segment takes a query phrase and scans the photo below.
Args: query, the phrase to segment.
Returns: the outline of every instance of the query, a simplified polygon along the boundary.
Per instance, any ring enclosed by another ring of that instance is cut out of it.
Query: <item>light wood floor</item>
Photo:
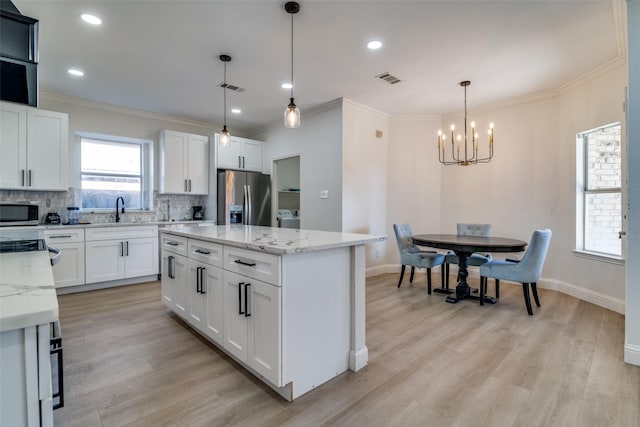
[[[444,295],[426,293],[424,275],[417,276],[411,288],[406,277],[402,288],[396,289],[397,275],[389,274],[367,279],[367,341],[370,362],[360,373],[347,372],[289,404],[220,351],[201,338],[160,303],[160,282],[59,296],[65,358],[65,407],[54,412],[56,426],[351,426],[640,426],[640,368],[623,363],[624,316],[556,292],[540,289],[541,308],[534,307],[535,316],[527,316],[520,286],[503,283],[499,304],[483,306],[467,301],[453,305],[444,302]],[[436,273],[433,283],[440,283]]]

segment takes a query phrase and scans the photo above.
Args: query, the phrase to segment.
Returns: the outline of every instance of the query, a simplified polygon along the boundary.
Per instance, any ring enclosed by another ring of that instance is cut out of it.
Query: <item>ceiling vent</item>
[[[242,92],[246,89],[242,88],[241,88],[232,84],[226,83],[223,82],[218,85],[219,87],[224,88],[237,92]]]
[[[386,82],[390,84],[395,84],[401,82],[401,80],[387,72],[378,75],[374,77],[377,78]]]

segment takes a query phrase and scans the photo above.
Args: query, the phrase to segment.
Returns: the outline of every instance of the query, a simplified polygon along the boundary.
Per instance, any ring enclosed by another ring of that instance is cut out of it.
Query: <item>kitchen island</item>
[[[50,260],[48,251],[40,251],[0,254],[0,379],[0,426],[53,426],[53,402],[50,365],[50,323],[58,321],[58,306]]]
[[[162,301],[194,328],[288,400],[294,399],[347,370],[358,371],[368,363],[368,352],[365,342],[365,244],[386,240],[372,235],[235,225],[211,226],[172,226],[161,230],[162,270]]]

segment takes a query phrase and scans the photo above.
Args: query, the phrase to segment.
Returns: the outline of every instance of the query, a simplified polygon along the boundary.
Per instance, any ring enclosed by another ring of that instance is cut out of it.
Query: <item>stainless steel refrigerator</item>
[[[217,223],[221,225],[228,224],[237,224],[271,226],[271,189],[270,176],[256,172],[248,172],[227,170],[218,172],[217,181]]]

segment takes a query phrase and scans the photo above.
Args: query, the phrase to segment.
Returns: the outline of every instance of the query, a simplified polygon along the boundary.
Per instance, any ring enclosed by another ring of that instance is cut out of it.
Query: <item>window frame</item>
[[[80,195],[82,199],[82,177],[84,173],[82,169],[82,139],[89,139],[107,143],[126,144],[139,145],[141,149],[141,168],[140,172],[142,192],[141,199],[141,209],[126,209],[131,212],[147,212],[153,210],[153,198],[154,170],[153,153],[154,141],[145,139],[136,138],[105,134],[79,131],[75,133],[76,141],[80,147],[79,156],[79,169]],[[82,211],[96,213],[105,213],[110,212],[115,208],[115,204],[113,209],[109,208],[81,208]],[[133,175],[119,174],[99,173],[96,175],[123,177],[129,178]],[[80,206],[83,205],[81,200]]]
[[[620,215],[622,220],[623,211],[622,203],[623,191],[622,150],[620,154],[621,160],[620,169],[620,187],[602,188],[589,188],[589,178],[588,135],[606,129],[616,126],[620,128],[620,139],[621,151],[623,144],[622,123],[618,121],[580,132],[576,134],[576,157],[577,161],[576,186],[576,241],[574,253],[581,256],[593,259],[598,259],[619,264],[624,263],[622,241],[619,254],[588,249],[585,246],[587,238],[587,203],[588,195],[597,194],[619,194],[621,199],[621,208]],[[620,224],[621,229],[624,224]]]

